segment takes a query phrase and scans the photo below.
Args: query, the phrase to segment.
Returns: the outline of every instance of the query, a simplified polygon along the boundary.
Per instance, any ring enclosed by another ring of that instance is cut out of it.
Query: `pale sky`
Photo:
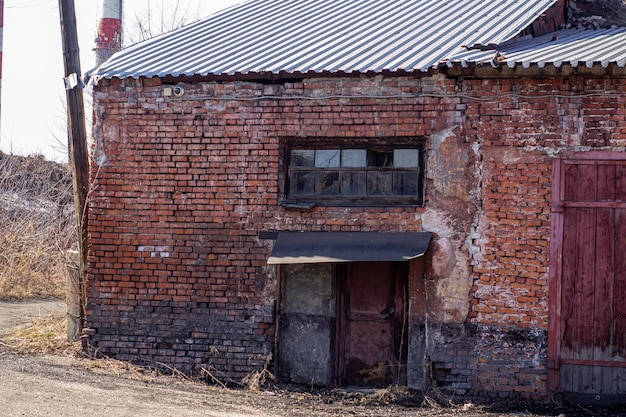
[[[43,154],[46,158],[63,162],[67,161],[67,139],[63,64],[58,0],[5,0],[3,42],[2,87],[0,129],[0,148],[3,152],[22,155]],[[97,21],[101,0],[75,0],[76,13],[81,57],[81,69],[84,74],[93,67],[95,56],[93,50]],[[159,15],[162,9],[166,15],[170,13],[177,0],[124,0],[124,29],[129,32],[136,22],[136,16],[145,16],[149,5],[153,15]],[[203,18],[217,11],[242,2],[244,0],[179,0],[190,16]]]

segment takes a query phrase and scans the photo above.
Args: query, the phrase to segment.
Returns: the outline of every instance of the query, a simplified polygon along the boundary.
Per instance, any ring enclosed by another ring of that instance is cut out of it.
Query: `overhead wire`
[[[342,95],[304,96],[300,95],[296,96],[286,95],[282,96],[270,95],[266,95],[251,97],[246,97],[228,96],[222,97],[206,95],[199,95],[176,97],[170,97],[169,100],[176,101],[211,100],[228,101],[250,101],[273,100],[331,100],[335,99],[339,100],[344,99],[398,99],[433,98],[460,98],[477,101],[493,101],[505,98],[534,99],[564,98],[588,98],[595,97],[618,98],[625,97],[626,93],[608,94],[604,92],[588,92],[590,93],[566,94],[559,93],[551,94],[534,95],[515,93],[510,93],[488,96],[476,96],[460,93],[426,93],[379,95],[372,94],[356,95]]]

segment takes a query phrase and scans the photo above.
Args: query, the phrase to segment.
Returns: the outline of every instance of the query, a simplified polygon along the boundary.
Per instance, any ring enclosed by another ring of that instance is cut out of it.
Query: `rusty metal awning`
[[[428,232],[285,232],[279,233],[267,263],[274,264],[323,263],[342,262],[385,261],[407,261],[424,255],[429,245],[432,234]]]

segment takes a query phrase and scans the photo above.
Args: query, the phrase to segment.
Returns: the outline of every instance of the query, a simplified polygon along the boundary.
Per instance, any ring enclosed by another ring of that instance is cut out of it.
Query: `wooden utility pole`
[[[83,84],[81,78],[81,72],[74,0],[59,0],[59,4],[65,72],[65,77],[68,117],[68,139],[69,157],[72,168],[75,208],[80,259],[79,268],[79,288],[81,296],[80,321],[80,328],[84,328],[85,314],[85,288],[88,250],[87,245],[87,198],[89,187],[89,166],[84,107],[83,94]]]

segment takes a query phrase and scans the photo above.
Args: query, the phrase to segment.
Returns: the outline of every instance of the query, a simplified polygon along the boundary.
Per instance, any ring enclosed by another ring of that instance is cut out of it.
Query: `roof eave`
[[[576,64],[568,63],[564,62],[559,65],[552,63],[547,63],[540,65],[536,62],[526,66],[520,63],[510,66],[504,61],[495,66],[485,62],[485,64],[461,62],[444,64],[440,66],[441,71],[450,77],[456,78],[460,77],[469,78],[546,78],[576,76],[601,77],[607,76],[612,77],[626,77],[626,65],[621,66],[615,62],[605,63],[595,62],[591,65],[585,62],[580,62]]]
[[[188,82],[192,83],[210,81],[252,81],[257,82],[272,83],[315,78],[358,78],[362,77],[369,78],[375,77],[380,75],[387,76],[410,76],[418,78],[432,76],[440,71],[436,68],[431,68],[425,71],[421,70],[416,70],[410,71],[401,69],[397,70],[368,71],[364,72],[354,71],[350,72],[340,71],[333,72],[329,71],[318,72],[312,71],[304,72],[289,72],[285,71],[275,72],[258,72],[223,74],[188,74],[176,75],[168,74],[161,76],[140,77],[139,79],[158,79],[164,84],[174,84],[180,82]],[[96,79],[92,79],[96,85],[102,81],[121,80],[135,80],[136,78],[127,76],[121,77],[111,76],[113,77],[100,77]]]

